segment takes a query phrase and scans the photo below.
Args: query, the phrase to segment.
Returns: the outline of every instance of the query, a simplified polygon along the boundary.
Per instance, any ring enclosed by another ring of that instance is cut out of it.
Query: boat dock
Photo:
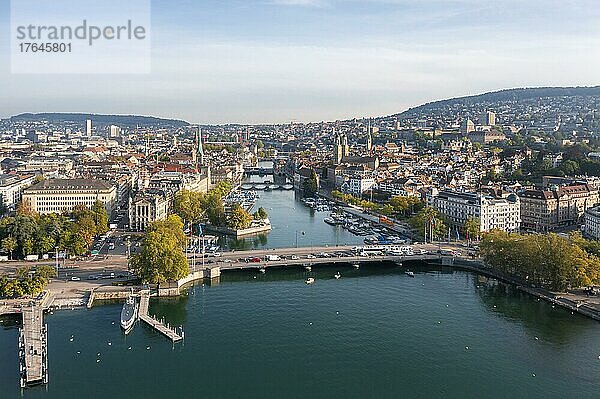
[[[43,324],[43,308],[38,306],[30,306],[22,309],[23,327],[20,332],[19,344],[20,364],[21,375],[20,379],[21,387],[24,388],[31,385],[44,384],[48,383],[47,348],[47,326]]]
[[[141,293],[138,314],[139,319],[143,321],[164,335],[169,338],[174,342],[183,340],[184,334],[182,330],[179,334],[176,328],[166,325],[162,322],[153,317],[148,314],[149,302],[149,291],[144,291]]]

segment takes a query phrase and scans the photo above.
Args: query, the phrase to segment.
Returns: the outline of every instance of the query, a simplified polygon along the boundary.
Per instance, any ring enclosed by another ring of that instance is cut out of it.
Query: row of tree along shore
[[[574,233],[567,237],[552,233],[546,234],[530,234],[508,233],[503,231],[495,230],[482,235],[480,246],[480,254],[488,265],[497,270],[516,277],[533,285],[557,292],[600,284],[600,243],[584,239],[579,232]]]

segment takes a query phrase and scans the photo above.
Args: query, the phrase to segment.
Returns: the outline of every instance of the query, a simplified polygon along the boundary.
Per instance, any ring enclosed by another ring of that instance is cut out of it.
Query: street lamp
[[[56,278],[58,278],[59,261],[58,256],[58,246],[56,246],[55,249],[55,264]]]

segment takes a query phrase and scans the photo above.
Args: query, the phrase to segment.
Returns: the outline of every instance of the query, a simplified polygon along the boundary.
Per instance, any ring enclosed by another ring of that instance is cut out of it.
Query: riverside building
[[[467,220],[471,218],[479,220],[481,232],[497,229],[510,232],[518,231],[520,224],[520,202],[518,196],[514,194],[510,194],[502,198],[498,198],[488,195],[466,192],[459,192],[448,190],[439,191],[435,190],[428,195],[428,204],[433,207],[444,216],[451,228],[463,228]]]
[[[521,208],[522,228],[526,230],[540,232],[552,231],[560,227],[570,226],[579,223],[586,210],[597,205],[599,200],[598,190],[593,188],[587,184],[573,184],[568,186],[556,187],[549,189],[541,189],[525,190],[519,193],[521,204]]]

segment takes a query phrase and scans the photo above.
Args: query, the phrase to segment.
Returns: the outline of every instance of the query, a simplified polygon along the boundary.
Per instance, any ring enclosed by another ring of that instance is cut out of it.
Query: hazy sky
[[[23,112],[79,112],[139,114],[181,118],[199,123],[315,121],[390,114],[427,101],[513,87],[585,85],[600,85],[600,8],[597,0],[298,0],[168,0],[152,1],[152,73],[145,75],[14,75],[10,73],[9,46],[9,1],[0,0],[0,90],[0,117]]]

